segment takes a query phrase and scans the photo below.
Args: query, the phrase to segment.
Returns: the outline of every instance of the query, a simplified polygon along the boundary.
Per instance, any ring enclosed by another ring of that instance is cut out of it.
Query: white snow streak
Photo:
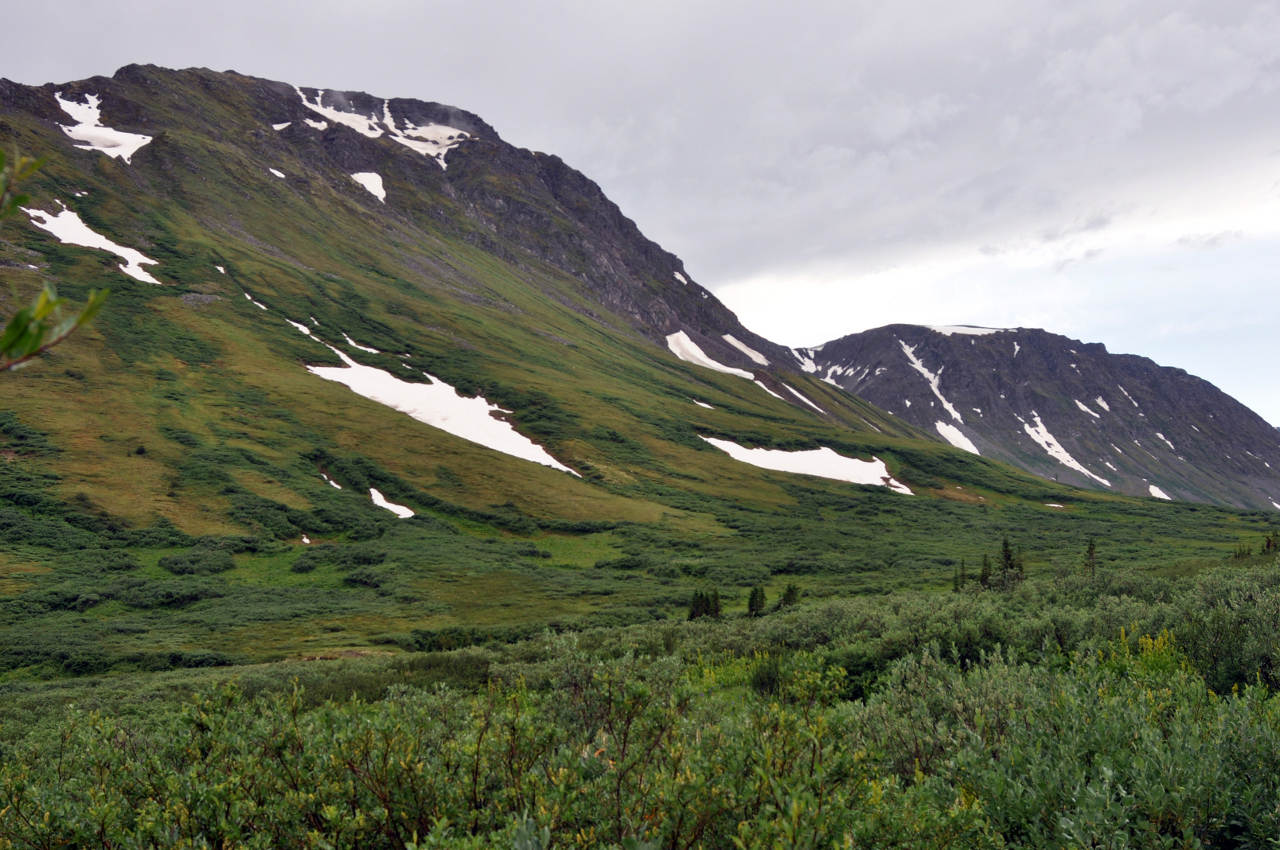
[[[925,326],[930,330],[948,336],[953,334],[970,335],[987,335],[1009,330],[1005,328],[990,328],[977,326],[961,325],[954,325],[950,326]]]
[[[292,326],[304,335],[311,336],[311,330],[305,325],[286,318],[286,321]]]
[[[797,398],[802,402],[818,412],[825,415],[827,411],[825,411],[794,388],[784,383],[783,386]]]
[[[802,354],[803,349],[792,349],[793,354],[799,362],[803,371],[807,373],[815,373],[819,370],[811,355]],[[815,349],[809,349],[810,352],[817,350]]]
[[[747,346],[730,334],[725,333],[722,338],[731,345],[739,350],[757,364],[763,366],[768,366],[769,362],[763,355]]]
[[[59,125],[70,138],[86,143],[75,147],[85,150],[99,151],[113,158],[119,157],[127,164],[134,153],[152,140],[151,136],[130,133],[103,126],[100,122],[100,98],[96,95],[86,95],[86,104],[79,104],[62,98],[60,91],[54,95],[61,109],[77,122],[74,126]]]
[[[269,173],[270,173],[278,178],[285,179],[286,175],[282,172],[274,168],[268,168]]]
[[[342,336],[347,343],[354,348],[369,353],[380,354],[381,352],[376,349],[362,345],[354,341],[350,336],[343,332]]]
[[[737,376],[750,380],[754,380],[753,373],[722,364],[710,358],[702,350],[683,330],[666,336],[667,347],[681,360],[720,372]]]
[[[406,506],[400,505],[387,501],[381,492],[374,488],[370,488],[369,492],[372,501],[376,506],[381,507],[396,514],[399,518],[409,518],[414,516],[414,512]]]
[[[225,274],[225,269],[223,266],[219,265],[215,265],[215,269],[217,269],[219,273],[226,275]]]
[[[386,202],[386,193],[381,176],[374,172],[360,172],[349,175],[364,188],[384,203]]]
[[[1078,462],[1067,452],[1045,426],[1037,412],[1033,410],[1031,414],[1035,422],[1034,427],[1021,418],[1017,417],[1023,424],[1028,435],[1052,457],[1059,462],[1097,481],[1105,486],[1110,487],[1109,481],[1093,473]]]
[[[753,379],[753,383],[775,398],[785,402],[786,400],[781,396],[773,391],[767,386],[759,380]]]
[[[135,249],[124,247],[90,229],[77,214],[64,206],[63,211],[55,215],[36,209],[22,208],[30,216],[33,224],[51,233],[63,243],[105,250],[115,254],[127,261],[119,266],[122,272],[140,281],[156,284],[161,283],[142,268],[142,264],[154,264],[158,261],[148,258]]]
[[[1095,397],[1095,402],[1105,411],[1110,412],[1110,408],[1108,403],[1101,396]]]
[[[281,131],[285,129],[291,125],[291,121],[284,122],[272,124],[273,129],[277,131]]]
[[[331,478],[326,474],[322,472],[321,475],[324,481],[331,485],[333,488],[341,490],[342,489],[341,485]]]
[[[1176,452],[1177,451],[1173,444],[1160,432],[1156,432],[1156,436],[1168,446],[1172,450]]]
[[[912,367],[918,371],[927,380],[933,393],[942,403],[944,407],[957,422],[964,424],[961,416],[958,411],[942,394],[939,387],[942,368],[936,374],[929,371],[924,365],[914,354],[914,346],[908,346],[905,342],[898,340]]]
[[[1100,415],[1079,400],[1074,400],[1077,407],[1082,411],[1097,419],[1101,419]]]
[[[692,401],[696,405],[706,409],[712,410],[716,409],[711,405],[696,399]]]
[[[411,383],[400,379],[385,371],[357,363],[342,352],[329,347],[346,365],[342,367],[307,366],[307,370],[322,378],[344,384],[358,394],[404,413],[421,422],[467,440],[514,457],[552,467],[579,477],[576,472],[557,461],[541,447],[514,429],[510,423],[494,417],[493,413],[510,413],[480,397],[464,397],[444,381],[429,375],[430,384]]]
[[[1163,490],[1154,484],[1149,484],[1149,492],[1152,497],[1164,500],[1172,500],[1170,496],[1166,494]]]
[[[269,309],[266,305],[256,300],[247,292],[243,292],[245,298],[251,302],[252,304],[265,311]]]
[[[792,452],[763,448],[748,448],[728,440],[706,437],[701,438],[734,459],[763,469],[809,475],[858,484],[886,487],[900,493],[911,495],[911,490],[891,477],[883,461],[874,457],[869,461],[846,457],[825,446],[816,449]]]
[[[423,126],[417,126],[407,122],[403,128],[398,127],[390,111],[389,101],[384,100],[382,114],[366,116],[329,106],[323,105],[324,90],[318,90],[314,102],[308,100],[301,90],[294,87],[302,102],[308,109],[336,123],[345,125],[370,138],[377,138],[385,134],[393,140],[437,162],[442,169],[446,169],[445,156],[447,151],[470,138],[469,134],[464,131],[445,125],[431,123]],[[323,129],[324,123],[308,121],[312,126],[321,125],[316,129]]]
[[[951,445],[979,456],[979,451],[969,438],[954,425],[943,421],[937,421],[934,426],[941,436]]]
[[[688,281],[686,277],[680,272],[677,271],[673,273],[674,278],[679,282],[685,285],[688,285]]]
[[[1117,385],[1120,390],[1131,403],[1136,408],[1140,406],[1138,404],[1122,385]]]

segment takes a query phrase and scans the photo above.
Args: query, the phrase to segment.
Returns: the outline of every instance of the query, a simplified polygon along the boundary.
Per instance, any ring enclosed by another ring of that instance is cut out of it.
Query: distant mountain
[[[1138,356],[1110,354],[1102,344],[1082,342],[1034,328],[996,329],[965,326],[930,327],[896,324],[850,335],[795,354],[805,369],[961,449],[1008,462],[1037,475],[1078,486],[1121,493],[1280,510],[1280,434],[1258,415],[1202,379]]]

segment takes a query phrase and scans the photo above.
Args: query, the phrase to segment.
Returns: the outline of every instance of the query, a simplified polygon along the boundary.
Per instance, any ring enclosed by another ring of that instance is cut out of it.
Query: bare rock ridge
[[[1013,464],[1038,475],[1083,487],[1129,494],[1273,510],[1280,507],[1280,437],[1274,427],[1205,380],[1138,356],[1110,354],[1103,344],[1087,344],[1041,330],[891,325],[844,337],[798,353],[808,370],[953,445]]]

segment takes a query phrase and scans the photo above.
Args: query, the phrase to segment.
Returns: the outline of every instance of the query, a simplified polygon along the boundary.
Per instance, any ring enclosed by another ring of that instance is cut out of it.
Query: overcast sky
[[[692,277],[715,292],[754,330],[783,344],[802,346],[892,322],[1041,327],[1197,373],[1279,425],[1280,239],[1280,0],[1189,2],[1098,0],[751,2],[544,0],[539,3],[399,0],[200,3],[62,0],[7,10],[3,76],[34,85],[109,73],[129,62],[228,69],[304,85],[441,101],[479,113],[513,144],[557,154],[593,178],[650,237],[681,257]]]

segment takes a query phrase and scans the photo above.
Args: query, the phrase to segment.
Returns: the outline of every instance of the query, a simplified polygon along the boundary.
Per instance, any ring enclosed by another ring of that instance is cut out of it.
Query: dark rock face
[[[1206,381],[1142,357],[1110,354],[1102,344],[1088,344],[1036,329],[935,329],[908,325],[892,325],[849,336],[797,353],[812,360],[805,368],[941,439],[963,446],[966,442],[984,456],[1003,460],[1041,476],[1088,488],[1271,510],[1280,505],[1280,434],[1260,417]]]

